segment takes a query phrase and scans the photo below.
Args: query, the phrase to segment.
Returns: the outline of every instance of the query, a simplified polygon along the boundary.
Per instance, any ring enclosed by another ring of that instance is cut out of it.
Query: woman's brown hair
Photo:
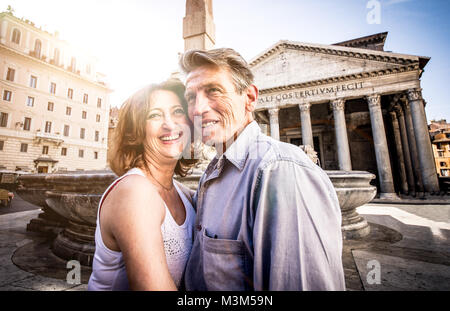
[[[173,92],[179,99],[187,115],[187,104],[184,97],[185,88],[181,81],[173,79],[164,82],[160,84],[153,84],[145,87],[137,92],[128,99],[120,109],[118,124],[114,131],[112,158],[110,162],[111,169],[120,177],[130,169],[135,167],[142,168],[146,167],[146,161],[144,155],[144,144],[146,133],[146,123],[149,113],[152,94],[158,90],[164,90]],[[195,164],[199,160],[182,158],[178,160],[175,169],[175,174],[184,177]],[[186,148],[191,148],[191,144]],[[188,153],[192,156],[192,151]]]

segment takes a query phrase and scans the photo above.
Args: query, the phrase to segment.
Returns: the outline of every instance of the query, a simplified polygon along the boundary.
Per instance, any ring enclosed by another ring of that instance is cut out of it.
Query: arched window
[[[40,58],[41,54],[41,48],[42,44],[40,40],[38,38],[35,43],[35,49],[34,47],[35,56],[39,58]]]
[[[72,72],[76,72],[76,59],[77,58],[73,57],[71,59],[71,70]]]
[[[15,44],[19,44],[20,43],[21,33],[18,29],[14,29],[13,31],[12,38],[12,42],[17,43]]]
[[[54,55],[54,63],[55,65],[59,65],[60,52],[58,48],[55,48]]]

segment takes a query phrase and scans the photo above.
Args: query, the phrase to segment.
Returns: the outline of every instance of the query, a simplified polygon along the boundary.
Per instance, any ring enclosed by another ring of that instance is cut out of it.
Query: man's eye
[[[208,93],[212,93],[219,92],[221,91],[217,88],[210,88],[209,90],[208,88]]]

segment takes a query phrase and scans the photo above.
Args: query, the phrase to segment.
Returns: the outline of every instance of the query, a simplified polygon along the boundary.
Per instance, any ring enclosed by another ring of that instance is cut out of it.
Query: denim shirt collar
[[[259,126],[256,121],[251,121],[243,130],[237,138],[225,152],[222,156],[225,158],[241,171],[243,168],[248,157],[250,145],[251,142],[254,141],[261,131]]]

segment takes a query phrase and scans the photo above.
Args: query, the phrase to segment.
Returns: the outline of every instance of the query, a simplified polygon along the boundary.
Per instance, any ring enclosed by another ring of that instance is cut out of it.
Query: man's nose
[[[196,116],[201,116],[206,112],[210,110],[209,103],[209,101],[207,97],[204,93],[205,92],[199,92],[196,97],[196,98],[193,111],[193,115]]]

